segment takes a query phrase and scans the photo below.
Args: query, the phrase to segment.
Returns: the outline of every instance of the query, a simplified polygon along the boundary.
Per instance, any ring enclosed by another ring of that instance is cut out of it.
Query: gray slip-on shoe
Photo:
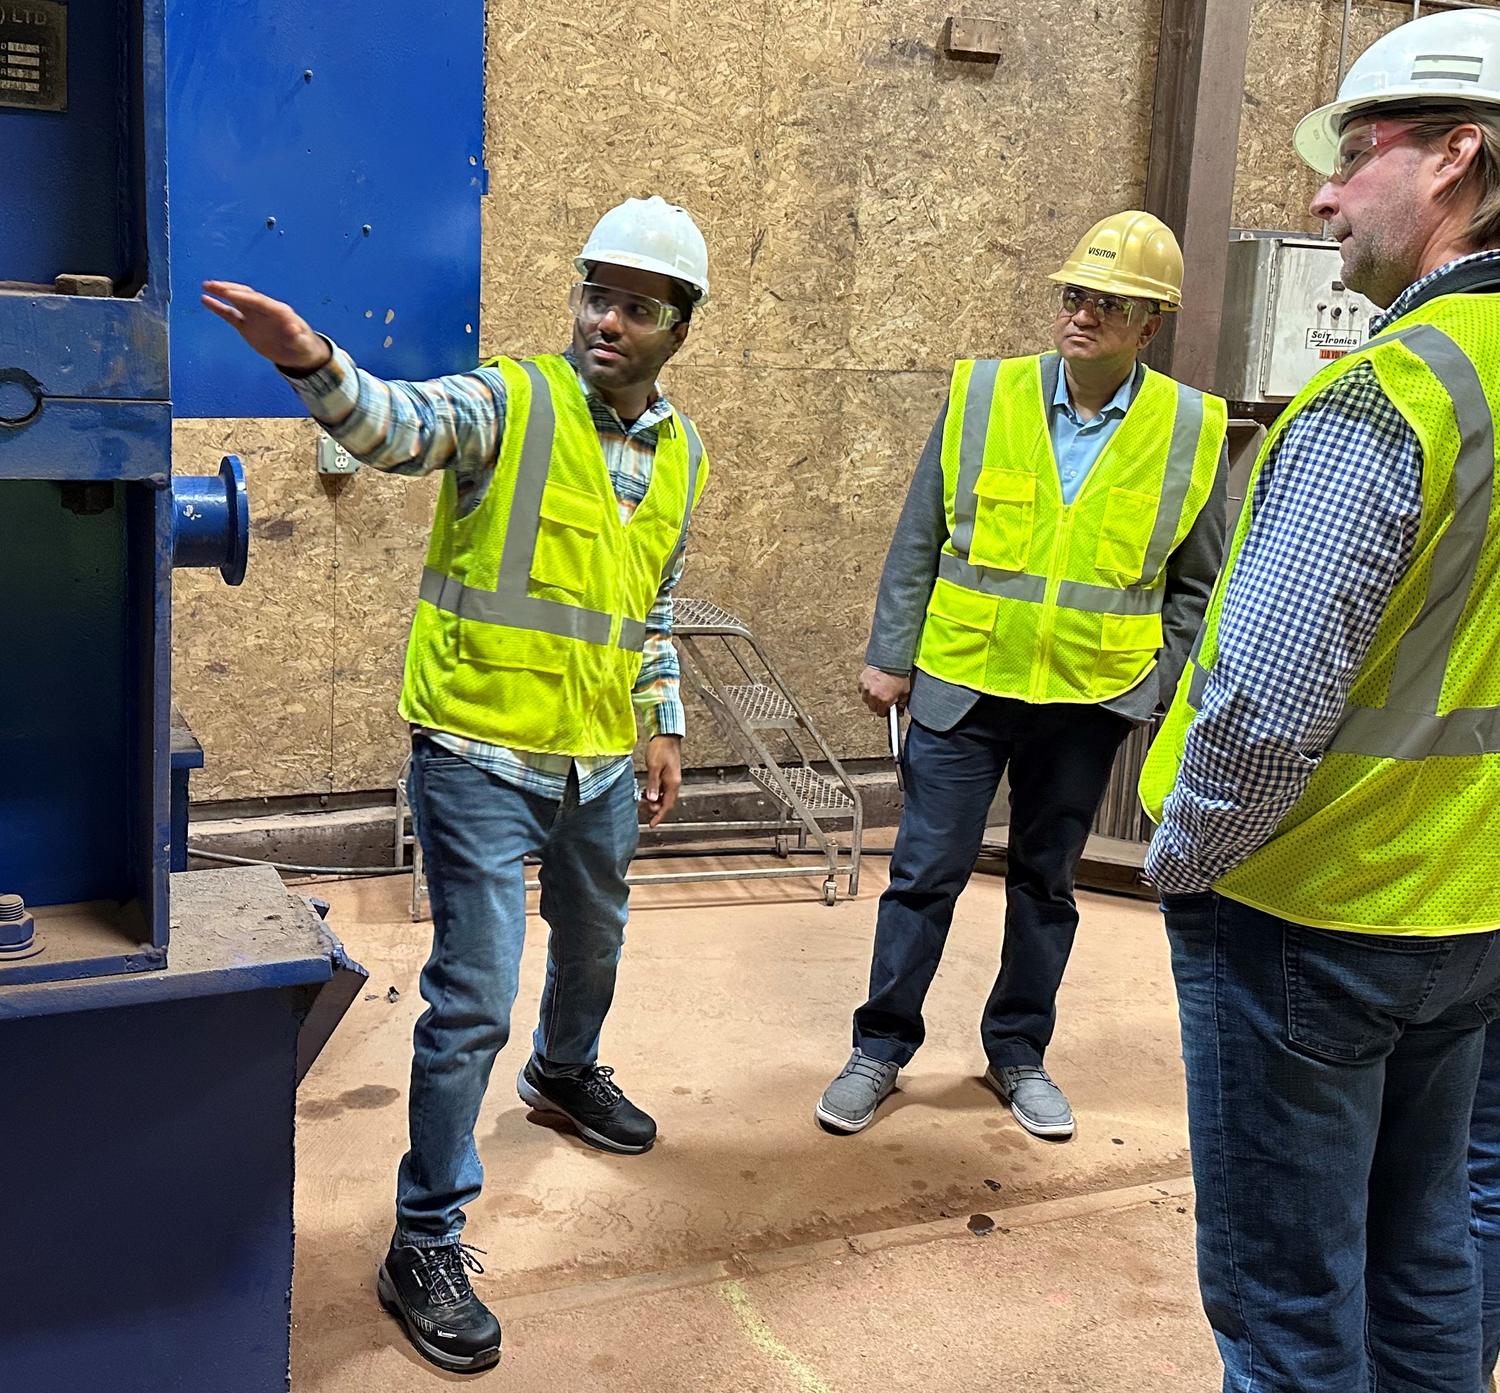
[[[821,1123],[845,1133],[858,1133],[870,1124],[879,1105],[894,1090],[900,1066],[876,1060],[855,1049],[844,1068],[825,1090],[815,1109],[815,1116]]]
[[[1026,1065],[1003,1067],[989,1066],[983,1079],[1010,1108],[1017,1121],[1028,1131],[1040,1138],[1065,1139],[1073,1136],[1075,1129],[1073,1113],[1066,1097],[1042,1067]]]

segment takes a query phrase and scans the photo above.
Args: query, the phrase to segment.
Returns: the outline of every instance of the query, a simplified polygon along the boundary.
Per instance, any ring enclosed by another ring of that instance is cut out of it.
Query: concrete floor
[[[1155,907],[1128,899],[1081,895],[1083,919],[1048,1066],[1073,1100],[1080,1133],[1064,1146],[1027,1137],[981,1083],[977,1017],[998,962],[1003,886],[978,876],[963,899],[928,1006],[929,1040],[872,1129],[852,1139],[826,1135],[812,1120],[813,1101],[849,1052],[849,1010],[861,998],[884,862],[872,860],[861,899],[825,908],[815,880],[659,887],[636,891],[630,939],[602,1053],[629,1094],[658,1118],[661,1140],[645,1157],[608,1157],[533,1119],[512,1088],[536,1014],[545,926],[528,943],[512,1043],[500,1058],[479,1133],[487,1190],[470,1212],[466,1239],[487,1251],[477,1288],[506,1322],[506,1356],[493,1380],[518,1393],[696,1388],[844,1393],[907,1388],[941,1392],[979,1387],[1166,1389],[1212,1386],[1217,1361],[1194,1292],[1181,1065],[1165,943]],[[393,1175],[405,1144],[404,1088],[430,926],[408,921],[405,879],[325,884],[332,924],[372,979],[300,1091],[293,1389],[300,1393],[420,1389],[446,1377],[419,1361],[373,1298],[373,1271],[390,1233]],[[964,1226],[970,1215],[992,1215],[998,1229],[981,1239]]]

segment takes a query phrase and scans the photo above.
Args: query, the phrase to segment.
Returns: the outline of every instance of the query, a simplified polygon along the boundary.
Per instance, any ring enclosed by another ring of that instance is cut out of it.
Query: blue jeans
[[[1011,785],[1004,938],[999,973],[983,1010],[980,1035],[987,1060],[992,1066],[1040,1065],[1055,1028],[1057,997],[1078,925],[1073,878],[1119,746],[1131,727],[1127,719],[1097,706],[1027,703],[983,696],[951,730],[939,733],[912,721],[903,753],[905,804],[890,867],[890,883],[879,903],[868,999],[854,1015],[854,1045],[870,1057],[906,1066],[926,1037],[922,1006],[942,955],[957,901],[975,866],[991,804],[1008,765]]]
[[[1473,1233],[1477,1243],[1483,1290],[1483,1340],[1482,1373],[1486,1381],[1494,1371],[1500,1352],[1500,1023],[1494,1023],[1486,1031],[1482,1067],[1472,1115],[1469,1162]]]
[[[533,1048],[539,1070],[555,1074],[582,1071],[596,1062],[600,1032],[613,997],[627,914],[626,872],[639,840],[635,781],[627,773],[598,797],[580,805],[574,779],[561,802],[522,791],[419,735],[414,741],[409,791],[427,872],[434,924],[434,945],[420,982],[427,1009],[416,1024],[409,1104],[410,1148],[400,1166],[397,1197],[398,1229],[405,1239],[420,1246],[455,1241],[464,1226],[464,1207],[480,1194],[483,1174],[473,1135],[495,1058],[507,1041],[525,934],[524,855],[542,856],[540,911],[550,930],[546,978]]]
[[[1480,1384],[1480,1290],[1472,1243],[1466,1156],[1486,1021],[1499,1006],[1500,956],[1495,932],[1439,938],[1334,933],[1295,925],[1214,894],[1171,899],[1164,905],[1179,998],[1197,1209],[1199,1282],[1225,1367],[1223,1389],[1250,1393],[1475,1393]]]

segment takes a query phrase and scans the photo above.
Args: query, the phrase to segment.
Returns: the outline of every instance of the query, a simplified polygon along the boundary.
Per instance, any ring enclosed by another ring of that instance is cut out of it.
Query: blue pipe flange
[[[240,586],[247,568],[249,544],[249,504],[242,461],[235,455],[224,456],[217,477],[174,476],[172,482],[173,508],[173,567],[217,567],[227,585]]]

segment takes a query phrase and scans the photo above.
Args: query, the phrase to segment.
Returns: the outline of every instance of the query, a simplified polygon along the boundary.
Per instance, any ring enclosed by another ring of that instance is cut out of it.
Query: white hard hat
[[[589,264],[604,263],[662,274],[684,283],[692,290],[695,308],[706,304],[709,296],[708,257],[705,239],[690,214],[683,208],[654,195],[647,199],[631,198],[602,215],[574,263],[578,272],[586,275]]]
[[[1294,139],[1297,154],[1316,171],[1327,176],[1334,168],[1341,128],[1352,112],[1378,111],[1382,106],[1432,103],[1500,106],[1500,13],[1493,9],[1468,8],[1432,13],[1402,25],[1375,41],[1351,66],[1334,101],[1307,115],[1297,126]]]

